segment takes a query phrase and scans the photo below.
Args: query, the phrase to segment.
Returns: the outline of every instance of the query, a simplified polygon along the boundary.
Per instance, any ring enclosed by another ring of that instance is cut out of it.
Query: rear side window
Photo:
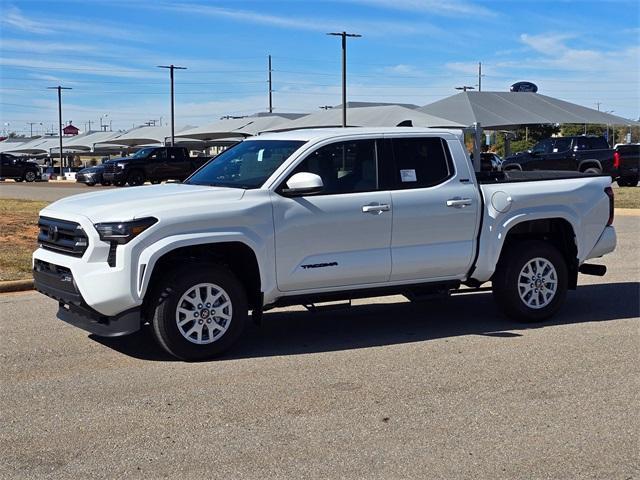
[[[324,146],[313,152],[298,165],[292,174],[300,172],[307,172],[319,175],[322,179],[324,187],[321,195],[351,193],[373,191],[378,188],[378,176],[376,146],[376,140],[355,140],[335,143]]]
[[[610,148],[606,140],[602,137],[591,137],[593,138],[589,138],[589,142],[591,150],[592,149],[608,149]]]
[[[430,187],[442,183],[453,176],[454,172],[452,161],[444,141],[436,136],[427,138],[393,138],[391,142],[395,167],[395,189],[406,189]]]
[[[553,151],[555,153],[567,152],[566,151],[570,150],[571,144],[571,138],[559,138],[555,140]]]

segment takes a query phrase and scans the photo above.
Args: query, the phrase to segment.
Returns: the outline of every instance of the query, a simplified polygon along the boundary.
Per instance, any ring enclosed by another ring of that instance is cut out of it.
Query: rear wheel
[[[547,242],[531,240],[513,244],[501,257],[493,278],[493,294],[496,301],[499,306],[507,316],[515,320],[526,322],[533,322],[545,320],[555,314],[562,305],[566,296],[568,276],[566,262],[561,253],[552,245]]]
[[[617,182],[619,186],[624,187],[633,187],[637,186],[639,182],[639,178],[637,177],[626,177],[622,178],[618,178]]]
[[[591,167],[584,170],[583,173],[596,174],[600,174],[602,173],[601,170],[595,167]]]
[[[169,272],[161,281],[161,286],[153,292],[154,314],[151,322],[156,340],[169,353],[183,360],[192,361],[204,360],[218,356],[230,348],[243,332],[248,316],[248,305],[245,290],[234,274],[222,266],[206,264],[184,266]]]

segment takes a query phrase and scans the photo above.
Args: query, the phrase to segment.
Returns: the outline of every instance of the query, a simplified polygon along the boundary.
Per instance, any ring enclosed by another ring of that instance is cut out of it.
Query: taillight
[[[613,155],[613,166],[615,169],[619,169],[620,165],[620,153],[616,151],[615,151]]]
[[[605,194],[608,196],[609,200],[609,218],[607,224],[608,225],[612,225],[614,220],[614,195],[613,191],[611,187],[606,187],[604,190]]]

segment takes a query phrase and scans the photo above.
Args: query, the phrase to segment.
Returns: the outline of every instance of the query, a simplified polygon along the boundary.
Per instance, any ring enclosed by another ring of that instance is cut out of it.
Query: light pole
[[[174,110],[174,70],[178,69],[181,70],[185,70],[186,67],[175,66],[172,64],[167,66],[158,66],[158,68],[165,68],[170,70],[170,86],[171,108],[171,146],[174,146],[175,127]]]
[[[42,122],[27,122],[27,123],[30,127],[30,138],[33,138],[33,125],[42,125]]]
[[[344,32],[337,32],[329,33],[326,35],[336,36],[340,36],[342,41],[342,109],[342,127],[347,127],[347,112],[346,85],[346,38],[349,37],[358,38],[363,36],[359,34],[355,34]]]
[[[456,90],[461,90],[465,92],[468,90],[472,90],[476,89],[472,86],[466,86],[462,85],[464,86],[455,87]]]
[[[61,90],[70,90],[73,88],[67,87],[57,86],[55,87],[48,87],[48,89],[56,89],[58,96],[58,103],[59,125],[59,149],[60,171],[60,176],[63,177],[63,160],[62,137],[62,113]]]

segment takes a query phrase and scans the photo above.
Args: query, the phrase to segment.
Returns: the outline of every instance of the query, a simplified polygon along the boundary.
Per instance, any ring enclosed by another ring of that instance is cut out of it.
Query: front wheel
[[[248,305],[245,290],[235,275],[225,268],[217,265],[201,264],[180,267],[170,272],[160,281],[161,285],[152,293],[155,310],[151,322],[156,340],[169,353],[183,360],[194,361],[209,359],[220,355],[230,348],[243,332],[248,316]]]
[[[86,186],[87,186],[91,187],[95,185],[95,183],[93,182],[86,182]]]
[[[27,171],[26,173],[25,171],[24,180],[27,182],[33,182],[36,180],[37,176],[37,175],[35,172],[31,171]]]
[[[143,185],[145,180],[143,172],[142,172],[138,170],[134,170],[128,175],[127,179],[127,183],[131,186],[138,186]]]
[[[620,178],[616,181],[620,187],[633,187],[637,186],[639,182],[639,178],[637,177],[623,177],[625,178]]]
[[[517,321],[530,322],[542,321],[554,315],[561,307],[566,296],[568,279],[566,262],[559,250],[548,242],[531,240],[512,244],[501,257],[492,281],[494,298],[499,306],[507,316]]]

